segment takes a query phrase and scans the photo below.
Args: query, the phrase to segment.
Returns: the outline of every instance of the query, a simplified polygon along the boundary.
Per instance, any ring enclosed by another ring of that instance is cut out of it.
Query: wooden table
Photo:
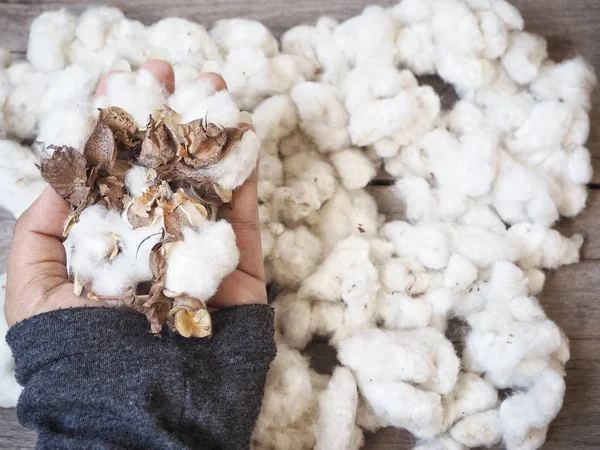
[[[586,235],[581,264],[565,267],[549,274],[541,300],[548,315],[562,327],[571,340],[571,359],[567,365],[567,390],[564,407],[550,429],[544,449],[561,450],[579,450],[600,448],[600,355],[596,352],[600,350],[600,227],[600,104],[600,88],[595,92],[591,135],[589,143],[596,172],[590,191],[587,210],[576,219],[561,221],[558,229],[567,234],[577,232]],[[240,16],[260,20],[278,35],[293,25],[313,21],[323,14],[342,19],[356,15],[370,0],[257,0],[244,2],[229,0],[171,0],[164,2],[148,0],[102,2],[122,8],[130,19],[138,19],[148,24],[167,16],[185,17],[208,26],[216,19]],[[526,18],[526,29],[548,38],[550,55],[557,60],[580,53],[592,63],[600,75],[600,0],[512,0]],[[87,2],[68,0],[1,0],[0,5],[0,45],[18,54],[25,54],[30,21],[41,12],[66,6],[76,13],[84,10]],[[13,409],[0,409],[0,449],[34,449],[34,434],[17,424]],[[367,449],[410,449],[414,440],[406,432],[387,428],[367,438]],[[378,201],[381,211],[391,218],[401,217],[403,208],[393,196],[388,181],[383,177],[369,188]],[[0,210],[0,273],[6,270],[6,251],[14,221],[8,212]],[[322,366],[334,358],[332,352],[317,343],[311,350],[315,363]],[[386,0],[378,3],[388,5],[395,2]]]

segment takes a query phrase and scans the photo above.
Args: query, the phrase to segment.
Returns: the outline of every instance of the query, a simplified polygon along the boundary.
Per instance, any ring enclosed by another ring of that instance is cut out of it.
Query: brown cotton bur
[[[57,148],[51,147],[54,151],[52,158],[42,158],[40,166],[42,176],[52,187],[57,193],[75,207],[79,206],[85,200],[89,193],[90,189],[87,185],[86,161],[83,155],[75,149],[67,146]]]
[[[157,122],[151,118],[142,143],[138,162],[146,167],[155,168],[171,163],[176,155],[179,145],[175,135],[169,127],[161,121]]]
[[[126,147],[133,147],[136,143],[136,139],[135,137],[138,130],[135,120],[129,113],[120,108],[112,106],[104,109],[100,109],[99,120],[109,126],[113,132],[116,141],[120,144]]]
[[[83,146],[83,154],[85,158],[87,167],[91,167],[95,168],[97,172],[109,170],[115,163],[117,155],[116,142],[111,128],[100,120],[97,120],[86,140]]]

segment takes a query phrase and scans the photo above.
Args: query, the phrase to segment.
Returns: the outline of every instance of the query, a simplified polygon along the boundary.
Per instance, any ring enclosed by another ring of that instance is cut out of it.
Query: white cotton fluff
[[[165,288],[174,293],[188,293],[202,301],[207,301],[215,294],[222,279],[235,269],[239,261],[239,252],[237,248],[235,234],[230,224],[224,221],[212,222],[206,221],[198,231],[188,228],[183,228],[183,241],[171,244],[168,253],[168,264],[165,282]],[[219,258],[214,257],[219,254]],[[199,272],[202,276],[198,276]]]
[[[313,335],[312,310],[312,303],[307,300],[298,298],[297,294],[292,291],[284,291],[275,298],[272,305],[275,310],[275,329],[282,334],[285,341],[291,348],[300,350],[304,349],[312,339]]]
[[[453,439],[470,448],[482,446],[489,447],[499,442],[502,438],[503,429],[501,421],[497,410],[493,410],[487,412],[479,413],[465,418],[458,422],[450,431],[450,433]]]
[[[134,166],[126,172],[125,179],[125,185],[129,194],[132,198],[141,194],[147,188],[153,183],[149,182],[147,177],[148,169],[142,166]]]
[[[4,208],[9,210],[15,217],[19,217],[33,202],[42,192],[47,185],[41,177],[40,173],[36,166],[38,159],[34,154],[31,148],[22,146],[13,141],[7,140],[0,140],[0,178],[2,181],[0,188],[0,205]]]
[[[377,315],[377,323],[383,327],[389,329],[413,329],[425,327],[429,324],[432,312],[432,307],[428,302],[421,298],[414,298],[408,295],[397,292],[388,293],[384,292],[380,292],[378,296]]]
[[[355,379],[351,371],[344,367],[338,367],[334,372],[325,390],[321,393],[319,402],[320,406],[319,417],[315,433],[316,437],[316,450],[344,450],[351,449],[352,440],[355,430],[355,423],[358,400],[358,393]]]
[[[0,277],[0,407],[5,408],[15,408],[18,398],[21,392],[22,388],[16,381],[14,371],[14,361],[12,357],[12,353],[5,339],[8,328],[4,315],[4,308],[6,281],[6,274],[1,274]]]
[[[365,154],[359,149],[352,148],[331,154],[331,160],[336,170],[342,181],[342,184],[345,188],[350,190],[364,188],[376,174],[376,170],[373,164]]]
[[[84,210],[77,224],[73,226],[64,244],[66,249],[67,257],[67,265],[71,276],[77,275],[82,284],[90,283],[92,291],[99,295],[116,296],[120,295],[128,288],[152,278],[149,262],[150,251],[160,238],[161,221],[159,220],[151,227],[134,230],[123,220],[118,212],[114,210],[108,211],[104,206],[96,205]],[[120,251],[112,260],[108,259],[116,245]]]
[[[533,81],[538,75],[541,64],[547,57],[547,45],[545,39],[539,36],[524,32],[513,32],[511,36],[509,47],[502,59],[502,64],[511,78],[521,85],[525,85]]]
[[[39,124],[38,141],[44,143],[51,143],[56,146],[70,146],[77,149],[81,148],[94,123],[94,111],[91,105],[73,105],[71,106],[59,107],[49,112],[41,119]]]
[[[248,48],[262,51],[267,57],[271,57],[278,53],[278,44],[276,39],[264,25],[256,21],[236,18],[232,19],[221,20],[216,23],[210,31],[210,36],[221,50],[227,53],[233,49],[244,48]]]
[[[252,115],[254,127],[256,133],[263,143],[267,141],[273,141],[277,142],[291,133],[297,126],[298,119],[295,106],[290,97],[286,95],[276,95],[265,100],[255,108]]]
[[[340,91],[336,87],[320,83],[306,82],[296,85],[291,91],[291,96],[298,110],[300,121],[300,128],[313,139],[320,151],[325,152],[338,151],[348,147],[350,141],[347,128],[348,124],[348,114],[342,103]]]
[[[412,70],[417,74],[422,75],[434,73],[437,53],[431,29],[427,24],[421,23],[416,23],[402,28],[398,34],[396,43],[398,51],[398,59],[402,65]],[[399,4],[407,3],[405,1]]]
[[[444,284],[446,288],[452,289],[460,291],[466,289],[477,280],[478,273],[477,269],[470,260],[459,254],[452,254],[449,259],[447,267],[443,274]]]
[[[275,281],[283,286],[296,286],[309,275],[311,274],[321,261],[323,251],[320,239],[313,234],[304,226],[297,227],[299,228],[285,230],[278,238],[272,251],[271,260]]]
[[[141,70],[135,73],[125,72],[114,73],[108,80],[106,95],[95,98],[94,106],[98,108],[106,108],[110,106],[117,106],[129,112],[133,117],[139,127],[145,127],[148,122],[150,115],[156,111],[162,109],[166,100],[166,93],[164,89],[157,79],[149,72],[149,71]]]
[[[75,32],[76,18],[65,9],[55,11],[44,12],[33,21],[31,25],[27,55],[29,62],[38,70],[43,72],[63,69],[67,63],[66,49],[68,44],[73,40]]]
[[[487,411],[496,407],[498,402],[498,393],[494,387],[486,380],[472,373],[460,373],[451,395],[444,397],[443,401],[445,414],[445,422],[447,426],[451,426],[460,419],[470,416],[474,414]]]

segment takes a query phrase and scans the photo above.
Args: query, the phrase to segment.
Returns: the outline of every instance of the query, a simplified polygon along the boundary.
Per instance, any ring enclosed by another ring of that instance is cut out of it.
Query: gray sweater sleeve
[[[17,408],[18,420],[25,426],[38,432],[38,449],[249,449],[252,430],[260,409],[266,373],[276,351],[273,336],[273,311],[267,305],[248,305],[213,312],[213,337],[209,340],[187,339],[167,331],[161,336],[150,335],[148,321],[141,315],[118,310],[99,308],[77,308],[51,312],[35,316],[13,326],[6,335],[15,359],[17,380],[24,386]]]

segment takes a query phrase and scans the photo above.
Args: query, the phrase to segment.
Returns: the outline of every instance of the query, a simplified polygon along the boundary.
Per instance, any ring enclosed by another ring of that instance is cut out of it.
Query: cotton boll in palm
[[[575,263],[579,261],[579,251],[583,242],[583,237],[577,234],[570,237],[564,237],[558,231],[549,229],[541,225],[529,224],[520,224],[512,226],[508,231],[507,239],[513,242],[519,251],[518,258],[519,264],[527,268],[533,267],[551,269],[559,267],[563,265]]]
[[[14,408],[22,389],[15,379],[14,368],[14,361],[12,357],[11,350],[6,342],[5,338],[8,328],[4,315],[4,307],[6,278],[6,274],[0,274],[0,361],[3,361],[0,365],[0,407],[5,408]]]
[[[334,39],[352,65],[359,65],[364,63],[393,65],[396,60],[395,40],[397,31],[397,25],[386,8],[374,5],[366,7],[362,14],[342,22],[334,31]]]
[[[430,26],[424,23],[415,23],[401,29],[398,33],[396,43],[398,54],[399,63],[420,75],[431,74],[435,72],[435,63],[437,55],[432,33]]]
[[[210,31],[210,36],[221,50],[228,52],[232,49],[243,48],[249,48],[262,51],[266,56],[271,57],[278,53],[278,44],[276,39],[266,27],[258,21],[236,18],[234,19],[218,20]]]
[[[444,397],[443,402],[445,413],[445,423],[449,427],[462,418],[470,416],[477,413],[486,411],[496,407],[498,400],[498,392],[489,382],[475,374],[471,373],[461,373],[458,378],[451,395]]]
[[[444,272],[444,284],[446,288],[460,290],[464,290],[466,289],[477,280],[478,274],[478,269],[468,259],[461,255],[455,253],[450,256],[446,269]]]
[[[169,245],[165,287],[170,291],[176,293],[186,292],[202,301],[206,301],[214,295],[222,279],[236,268],[239,260],[239,252],[237,248],[235,234],[230,224],[224,221],[204,223],[198,231],[188,228],[183,229],[183,241],[174,243]],[[201,278],[196,275],[199,271],[203,274]],[[214,255],[220,255],[217,260]]]
[[[505,52],[508,46],[509,38],[509,34],[505,24],[498,15],[490,11],[478,12],[479,22],[485,44],[484,56],[489,59],[495,59],[501,57]]]
[[[360,389],[366,400],[374,411],[379,420],[387,422],[398,428],[404,428],[417,437],[428,438],[435,436],[442,430],[443,411],[439,394],[418,389],[410,384],[401,382],[378,381],[359,376],[358,380]]]
[[[125,184],[131,198],[135,197],[139,195],[147,188],[152,184],[148,179],[147,175],[148,171],[147,167],[140,166],[133,166],[126,172],[125,179]]]
[[[51,113],[53,110],[62,106],[87,106],[90,102],[90,97],[94,92],[98,83],[100,75],[99,71],[79,64],[73,64],[63,70],[56,73],[43,96],[39,101],[39,110],[38,114],[43,118],[45,114]]]
[[[272,265],[274,272],[274,278],[276,282],[283,286],[296,286],[313,272],[321,261],[322,253],[322,247],[321,240],[310,232],[306,227],[301,226],[297,228],[285,230],[279,237],[272,253]]]
[[[260,141],[253,130],[249,130],[244,133],[241,140],[236,143],[227,154],[219,162],[204,169],[201,169],[200,173],[204,174],[216,182],[221,188],[232,190],[242,185],[248,179],[255,168],[260,148]]]
[[[36,69],[40,71],[50,71],[63,69],[67,65],[66,47],[75,37],[76,18],[64,8],[60,10],[44,12],[34,20],[31,24],[27,54],[27,58]]]
[[[560,63],[555,63],[548,61],[543,65],[537,79],[532,82],[530,90],[538,99],[545,100],[549,100],[564,101],[572,105],[577,105],[589,110],[591,106],[590,96],[591,92],[596,84],[597,80],[594,70],[581,56],[575,58],[566,60]]]
[[[290,97],[286,95],[276,95],[266,99],[257,106],[253,112],[253,123],[256,132],[262,142],[269,140],[276,142],[290,134],[297,126],[298,118],[295,106]]]
[[[547,48],[547,44],[544,38],[525,32],[512,32],[509,47],[502,58],[502,64],[511,78],[521,85],[525,85],[531,83],[538,75],[541,64],[548,57]]]
[[[174,64],[179,63],[189,63],[189,58],[198,55],[202,57],[202,59],[216,61],[218,64],[222,62],[218,47],[210,37],[207,31],[199,24],[180,18],[167,18],[159,21],[148,28],[148,38],[151,45],[155,48],[161,48],[165,50],[169,56],[169,61]]]
[[[304,132],[312,138],[321,152],[337,151],[349,146],[350,141],[347,129],[348,123],[348,114],[342,102],[341,93],[336,87],[320,83],[305,82],[297,84],[291,91],[291,96],[298,110],[300,121],[299,125]]]
[[[506,0],[492,0],[492,10],[506,23],[508,30],[522,30],[524,26],[524,20],[521,14],[517,8]]]
[[[39,123],[39,131],[37,137],[37,141],[50,145],[61,146],[63,145],[75,148],[81,148],[94,123],[94,111],[90,104],[84,104],[78,105],[71,105],[60,107],[53,109],[42,117]]]
[[[367,237],[375,237],[379,227],[383,220],[383,216],[378,215],[377,205],[373,197],[367,192],[363,190],[348,191],[342,188],[338,188],[335,194],[321,209],[317,220],[313,227],[314,232],[322,239],[325,251],[329,251],[336,243],[351,235]]]
[[[226,91],[215,92],[214,87],[209,81],[204,82],[196,82],[182,89],[177,89],[173,95],[168,99],[168,105],[180,114],[183,123],[202,118],[208,118],[209,122],[218,124],[224,127],[234,127],[238,126],[240,116],[238,107],[233,100],[230,94]],[[148,73],[144,71],[140,73]]]
[[[426,327],[429,323],[431,312],[431,305],[419,298],[413,298],[407,295],[397,292],[388,293],[381,291],[378,296],[377,320],[384,328],[391,329],[410,329]]]
[[[332,154],[331,160],[337,172],[340,177],[345,188],[350,189],[348,190],[363,188],[376,176],[376,170],[373,164],[364,154],[360,149],[354,148],[349,149],[338,152]]]
[[[40,173],[36,166],[38,159],[30,148],[24,147],[13,141],[7,140],[0,140],[0,179],[2,179],[2,184],[0,188],[0,205],[4,208],[8,209],[15,217],[19,217],[34,201],[42,192],[47,185],[41,177]]]
[[[482,446],[489,447],[499,442],[502,438],[503,431],[501,421],[497,410],[493,410],[487,412],[479,413],[465,418],[458,422],[450,431],[451,436],[457,441],[470,448]]]
[[[139,127],[144,127],[147,123],[150,115],[157,110],[162,109],[165,103],[165,93],[164,89],[157,79],[147,70],[141,70],[136,73],[118,72],[111,75],[107,82],[107,88],[106,95],[95,98],[95,106],[99,108],[105,108],[111,106],[117,106],[129,112],[133,117]]]
[[[558,413],[562,406],[565,389],[565,383],[563,377],[555,371],[547,370],[536,382],[532,388],[528,391],[516,394],[502,402],[500,409],[500,417],[504,430],[504,439],[508,448],[519,448],[528,438],[530,433],[536,430],[545,429]]]
[[[337,367],[326,389],[320,395],[319,403],[320,407],[319,417],[315,433],[317,438],[315,449],[320,450],[345,450],[350,448],[355,430],[355,420],[358,401],[358,395],[356,383],[352,372],[344,367]]]
[[[397,256],[416,256],[423,265],[431,269],[438,270],[445,268],[447,265],[449,257],[449,249],[447,237],[444,233],[433,227],[425,224],[421,225],[413,226],[405,222],[395,221],[386,224],[381,230],[382,236],[388,239],[394,244]]]
[[[313,332],[312,328],[311,305],[310,301],[297,298],[297,294],[291,291],[285,291],[277,296],[273,302],[276,318],[276,329],[280,330],[286,342],[291,348],[301,350],[305,348],[312,338]]]

